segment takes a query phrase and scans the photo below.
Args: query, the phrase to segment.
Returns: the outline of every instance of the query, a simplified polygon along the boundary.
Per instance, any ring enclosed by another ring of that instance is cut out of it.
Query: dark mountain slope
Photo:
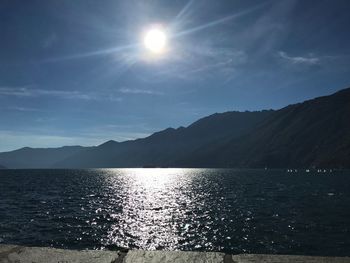
[[[9,168],[47,168],[51,167],[54,163],[58,161],[66,158],[82,150],[85,147],[77,146],[66,146],[59,148],[31,148],[27,147],[23,148],[13,151],[0,153],[0,163],[5,166]]]
[[[218,114],[217,113],[199,120],[187,127],[188,128],[181,127],[177,129],[169,128],[163,131],[157,132],[146,138],[121,143],[110,141],[95,148],[84,150],[54,165],[56,167],[141,167],[145,165],[168,166],[173,166],[175,160],[182,158],[192,151],[209,143],[230,138],[235,138],[243,135],[274,112],[272,111],[262,111],[260,112],[229,112]]]
[[[301,103],[289,106],[275,112],[253,130],[247,134],[237,139],[233,139],[228,142],[223,142],[212,146],[206,145],[178,164],[190,166],[235,167],[272,167],[276,168],[289,167],[350,167],[350,89],[346,89],[332,95],[318,98]]]
[[[180,167],[245,167],[254,168],[271,167],[275,168],[296,167],[317,167],[350,168],[350,89],[346,89],[331,95],[318,98],[286,107],[277,111],[247,112],[229,112],[208,116],[197,121],[186,128],[182,127],[176,129],[170,128],[153,134],[146,138],[123,142],[109,141],[96,147],[81,147],[77,146],[48,149],[39,149],[23,148],[12,152],[0,153],[0,163],[10,168],[44,168],[48,167],[65,168],[112,167],[141,167],[145,165]]]

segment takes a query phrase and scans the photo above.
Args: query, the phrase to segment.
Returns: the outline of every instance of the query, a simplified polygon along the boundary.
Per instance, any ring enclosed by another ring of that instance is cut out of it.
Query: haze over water
[[[146,249],[221,251],[232,253],[266,253],[350,256],[350,191],[350,179],[348,171],[328,173],[287,173],[281,170],[266,171],[261,170],[205,169],[91,169],[87,170],[0,170],[0,243],[75,248],[103,248],[120,247]]]

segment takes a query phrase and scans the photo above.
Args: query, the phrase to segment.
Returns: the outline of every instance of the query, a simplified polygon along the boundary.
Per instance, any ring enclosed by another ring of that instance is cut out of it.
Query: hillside
[[[176,129],[170,128],[153,134],[147,138],[119,143],[114,141],[109,141],[97,147],[82,151],[66,159],[55,164],[55,167],[141,167],[146,165],[163,166],[161,167],[174,166],[174,161],[182,158],[191,152],[205,145],[219,141],[223,141],[241,136],[250,130],[272,113],[274,111],[263,111],[259,112],[229,112],[212,115],[201,119],[195,122],[186,128],[182,127]]]
[[[253,130],[239,138],[233,139],[228,142],[218,144],[213,147],[204,146],[195,153],[178,163],[178,165],[195,166],[224,167],[250,167],[254,168],[271,167],[277,168],[294,167],[336,167],[341,168],[350,167],[350,89],[346,89],[332,95],[318,98],[297,104],[288,106],[275,112]]]
[[[9,168],[47,168],[52,167],[53,164],[59,160],[65,159],[74,154],[82,150],[85,147],[77,146],[65,146],[58,148],[34,148],[26,147],[13,151],[0,153],[0,163],[5,166]]]
[[[350,168],[350,89],[346,89],[331,95],[317,98],[283,108],[275,111],[245,112],[233,112],[217,113],[201,119],[186,127],[170,128],[155,133],[146,138],[122,142],[117,142],[112,140],[95,147],[84,147],[76,146],[46,149],[23,148],[15,151],[0,154],[0,163],[10,168],[61,168],[136,167],[150,166],[169,167],[231,167],[260,168],[313,167]]]

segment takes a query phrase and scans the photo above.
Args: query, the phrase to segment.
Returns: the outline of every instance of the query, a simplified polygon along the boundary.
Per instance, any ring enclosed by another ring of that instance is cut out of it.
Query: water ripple
[[[8,170],[0,171],[0,242],[30,245],[48,245],[67,248],[89,248],[102,249],[108,247],[121,247],[153,250],[157,249],[222,251],[232,253],[274,253],[324,255],[349,255],[350,241],[348,237],[350,233],[350,178],[347,172],[329,175],[312,176],[306,173],[293,176],[282,171],[237,170],[222,169],[91,169],[87,170]]]

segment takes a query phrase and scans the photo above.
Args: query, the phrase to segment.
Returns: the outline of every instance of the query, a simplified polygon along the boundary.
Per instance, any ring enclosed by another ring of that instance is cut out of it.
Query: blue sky
[[[216,112],[270,109],[277,109],[292,103],[331,93],[350,86],[350,2],[346,0],[273,0],[267,1],[157,0],[100,1],[92,0],[33,0],[29,1],[1,0],[0,12],[0,152],[27,146],[36,147],[55,147],[65,145],[96,145],[110,139],[121,141],[146,136],[156,131],[169,127],[186,126],[199,118]],[[168,35],[167,51],[156,57],[152,57],[142,44],[142,33],[154,24],[162,25]]]

